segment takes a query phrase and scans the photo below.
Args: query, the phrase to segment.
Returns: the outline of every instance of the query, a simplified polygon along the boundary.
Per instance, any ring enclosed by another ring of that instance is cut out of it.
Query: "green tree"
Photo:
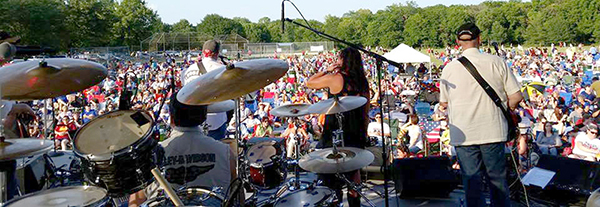
[[[113,34],[113,25],[118,20],[115,14],[115,3],[111,0],[68,0],[66,2],[65,21],[67,29],[69,32],[70,47],[106,46],[110,44]]]
[[[14,36],[20,36],[22,40],[21,43],[28,45],[38,45],[64,49],[68,48],[67,39],[67,31],[64,24],[64,14],[65,6],[64,1],[58,0],[39,0],[35,1],[9,0],[5,0],[0,5],[0,29],[6,30]]]
[[[182,32],[180,33],[190,32],[194,31],[193,25],[186,19],[181,19],[176,23],[172,25],[172,31],[175,32]]]
[[[197,25],[197,31],[211,36],[225,35],[234,33],[238,34],[243,35],[243,26],[238,22],[231,19],[226,18],[216,14],[210,14],[205,16],[201,23]]]
[[[120,19],[114,25],[115,39],[114,37],[112,45],[126,45],[130,46],[135,45],[139,45],[141,41],[150,36],[155,32],[164,31],[164,25],[160,20],[156,12],[147,7],[145,0],[122,0],[116,7],[116,16]]]

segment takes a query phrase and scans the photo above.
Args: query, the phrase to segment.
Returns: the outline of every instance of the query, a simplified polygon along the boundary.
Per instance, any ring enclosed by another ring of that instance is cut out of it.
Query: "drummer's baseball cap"
[[[480,35],[481,31],[474,23],[465,23],[459,27],[456,34],[457,34],[457,38],[462,41],[468,41],[475,40]],[[468,35],[471,37],[469,38],[465,38],[467,37],[460,38],[464,35]]]

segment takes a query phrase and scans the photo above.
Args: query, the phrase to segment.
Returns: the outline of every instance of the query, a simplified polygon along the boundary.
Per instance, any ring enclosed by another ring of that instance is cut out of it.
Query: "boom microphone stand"
[[[383,120],[384,109],[383,104],[383,99],[381,75],[382,71],[381,66],[383,61],[387,62],[388,64],[393,65],[399,68],[399,64],[384,57],[376,53],[367,50],[355,44],[344,41],[332,36],[319,31],[310,27],[294,21],[286,17],[284,20],[291,23],[309,30],[315,33],[320,36],[336,42],[341,43],[365,53],[376,59],[377,71],[378,75],[377,76],[379,95],[379,104],[381,108],[380,112]],[[389,200],[388,186],[387,186],[389,179],[389,171],[387,162],[388,158],[386,140],[384,137],[382,140],[383,149],[382,150],[383,165],[384,183],[384,191],[385,206],[388,207],[389,203],[388,198]],[[381,125],[381,129],[384,130],[384,123],[382,120]]]

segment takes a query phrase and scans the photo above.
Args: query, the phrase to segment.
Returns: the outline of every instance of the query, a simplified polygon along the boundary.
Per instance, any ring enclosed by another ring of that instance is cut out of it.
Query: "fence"
[[[323,51],[329,51],[334,49],[334,43],[325,41],[323,42],[304,42],[282,43],[248,43],[244,45],[245,52],[242,57],[259,57],[272,56],[275,54],[300,54],[305,52],[309,54],[316,54]]]

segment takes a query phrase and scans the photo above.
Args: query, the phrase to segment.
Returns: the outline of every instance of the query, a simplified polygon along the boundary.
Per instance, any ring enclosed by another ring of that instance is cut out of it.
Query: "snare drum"
[[[287,174],[285,167],[282,162],[285,157],[283,141],[274,139],[267,139],[267,140],[255,143],[250,147],[246,153],[246,159],[249,165],[249,179],[251,184],[255,187],[261,189],[271,189],[281,185],[285,181]]]
[[[182,202],[186,206],[198,206],[217,207],[221,207],[224,200],[223,196],[210,190],[202,188],[189,188],[182,190],[177,193]],[[141,205],[143,207],[153,207],[172,206],[174,205],[170,199],[163,195],[148,200]]]
[[[82,170],[87,180],[96,185],[107,189],[109,196],[118,197],[130,194],[141,190],[152,182],[153,177],[150,171],[155,167],[153,152],[157,145],[156,135],[153,129],[154,123],[150,115],[140,111],[123,110],[113,112],[100,116],[83,126],[77,133],[74,142],[74,152],[80,158]]]
[[[106,190],[98,187],[90,186],[70,186],[66,187],[60,187],[28,194],[11,200],[4,205],[5,207],[12,206],[18,207],[33,206],[56,207],[75,206],[98,207],[107,205],[109,202],[109,197],[106,196],[107,194]]]
[[[324,206],[332,206],[335,199],[335,193],[330,189],[326,187],[320,186],[316,187],[295,191],[283,196],[277,200],[274,206],[277,207],[301,207]]]

